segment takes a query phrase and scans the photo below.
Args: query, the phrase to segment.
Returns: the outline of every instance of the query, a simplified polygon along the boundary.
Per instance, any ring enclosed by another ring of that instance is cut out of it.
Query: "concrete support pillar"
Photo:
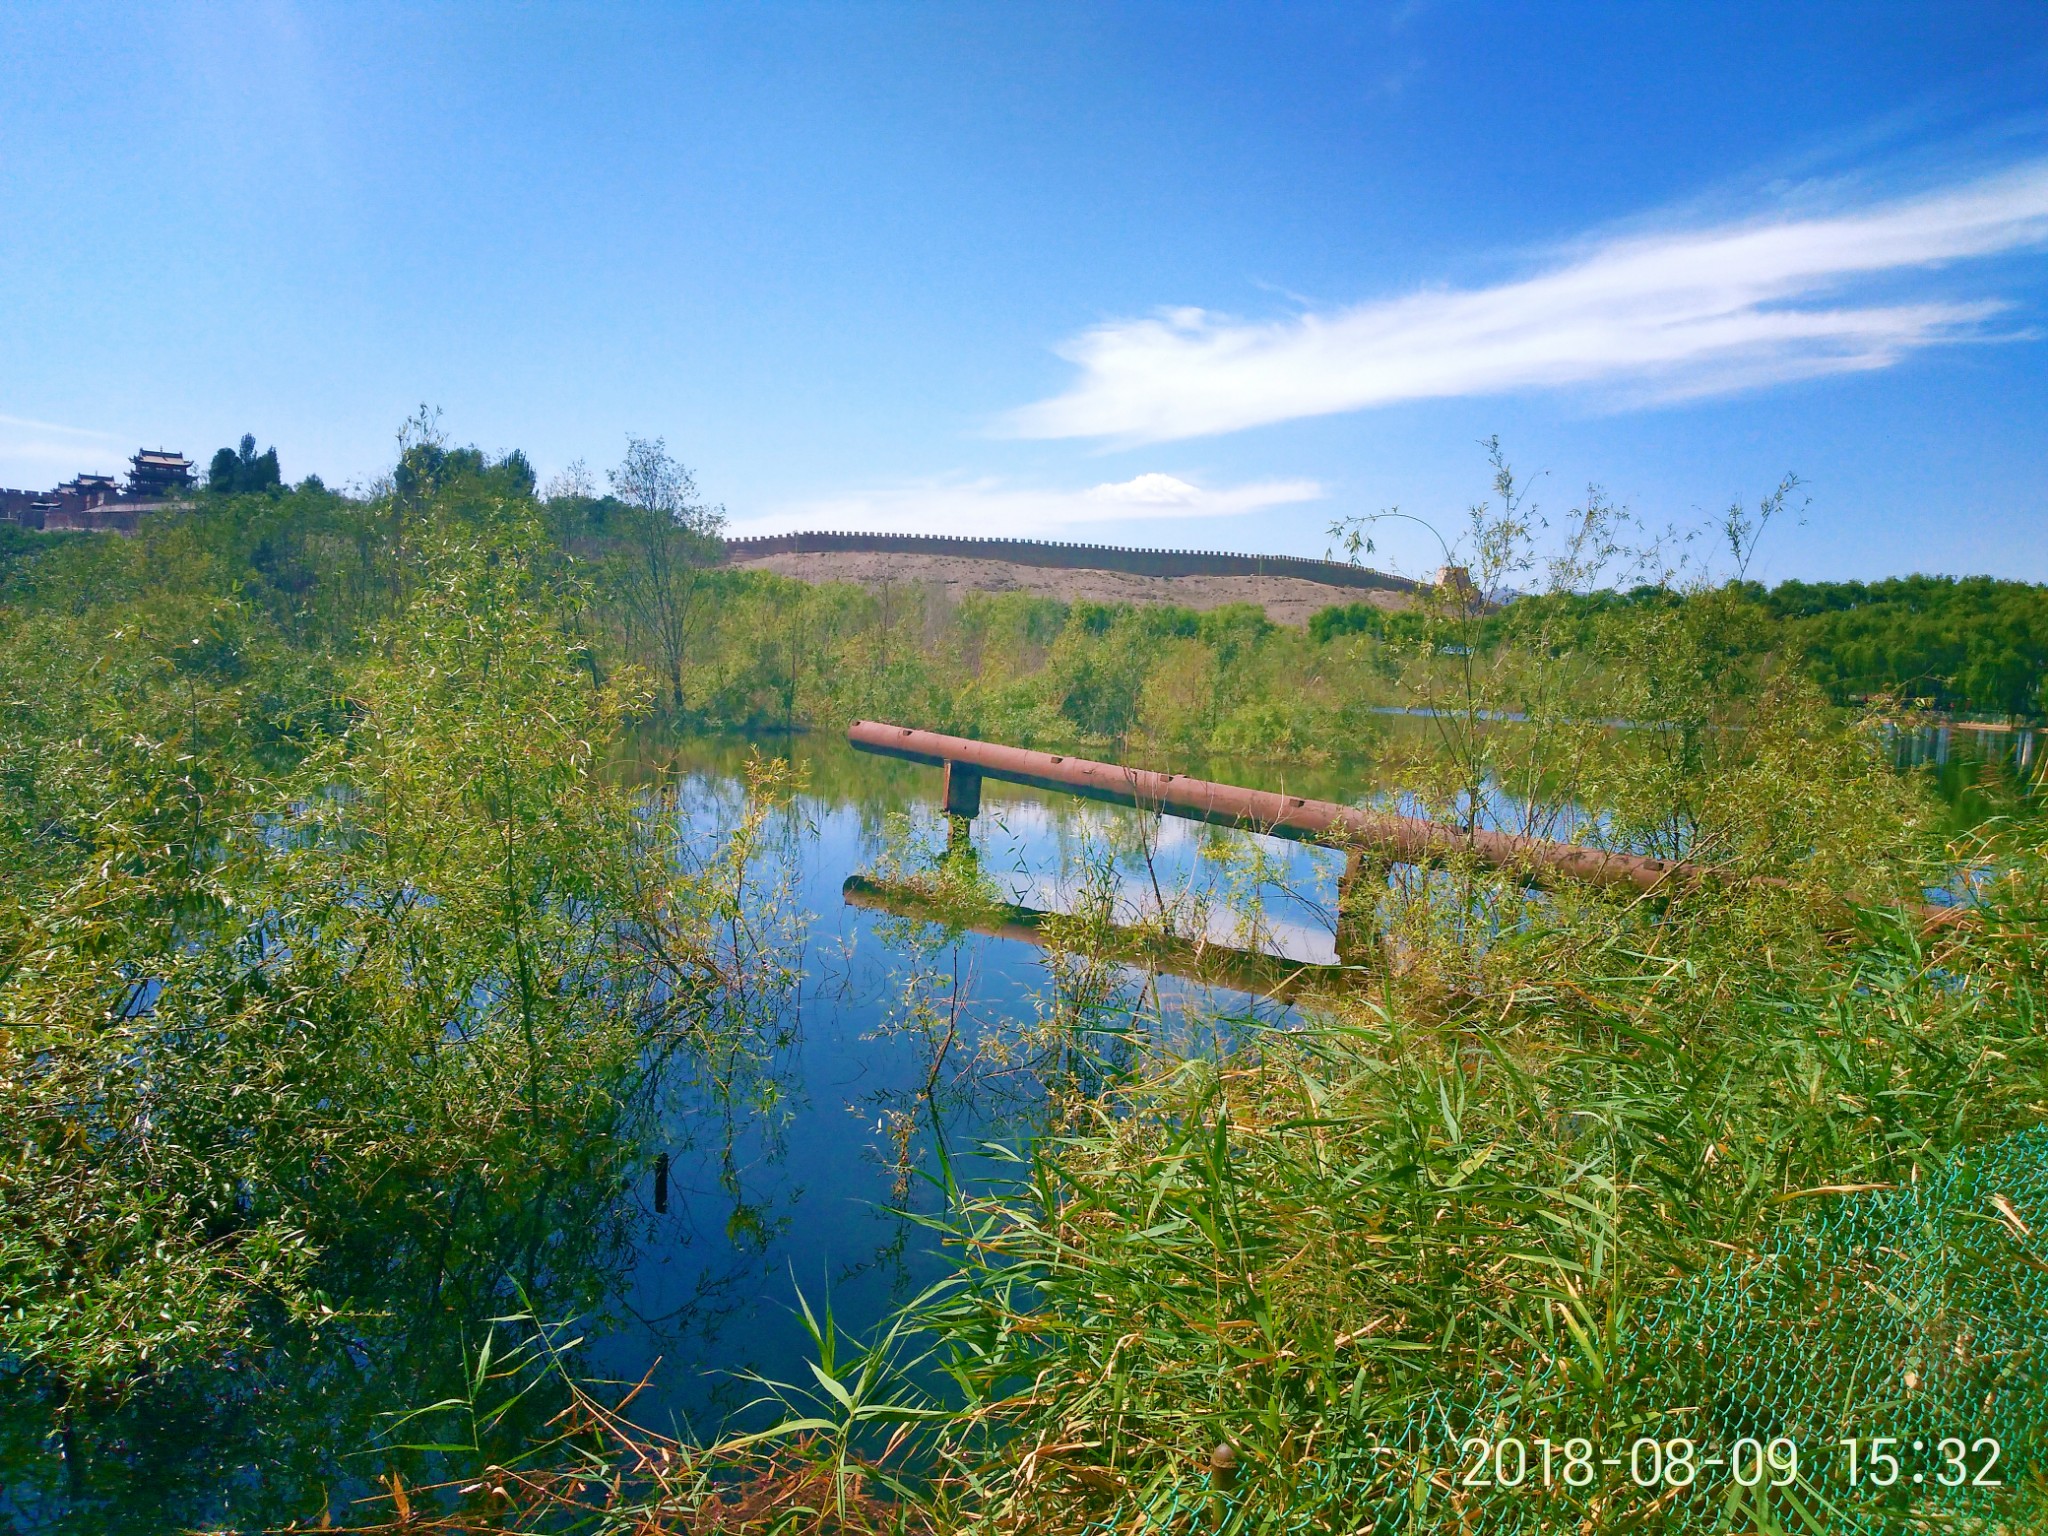
[[[1388,860],[1355,848],[1347,852],[1345,869],[1340,879],[1334,937],[1338,963],[1349,966],[1374,965],[1381,959],[1381,932],[1377,908],[1385,892],[1390,866]]]
[[[947,815],[971,820],[978,815],[980,809],[982,778],[980,771],[973,767],[950,761],[945,764],[943,796],[943,809]]]

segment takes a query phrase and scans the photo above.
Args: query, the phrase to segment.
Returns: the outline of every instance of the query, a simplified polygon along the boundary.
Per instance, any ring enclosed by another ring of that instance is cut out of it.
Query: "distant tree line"
[[[2037,717],[2048,709],[2043,680],[2048,677],[2048,588],[1986,577],[1961,578],[1912,576],[1871,583],[1785,583],[1757,597],[1762,606],[1786,623],[1804,661],[1833,698],[1842,703],[1893,691],[1949,712]]]
[[[1837,705],[1852,706],[1889,695],[1908,705],[1956,714],[2038,719],[2048,710],[2048,586],[1982,577],[1910,576],[1871,583],[1789,581],[1772,588],[1740,581],[1722,593],[1749,606],[1752,622],[1731,632],[1733,642],[1751,656],[1774,652],[1797,659]],[[1523,597],[1486,615],[1475,626],[1483,647],[1523,646],[1543,635],[1544,643],[1580,651],[1598,650],[1617,630],[1648,612],[1678,608],[1688,601],[1686,593],[1657,585],[1633,590]],[[1320,644],[1358,634],[1397,644],[1422,632],[1420,615],[1358,603],[1326,609],[1312,618],[1309,632]]]
[[[724,517],[659,438],[629,438],[619,465],[602,475],[575,464],[544,488],[522,451],[497,456],[446,442],[431,411],[406,424],[391,474],[356,495],[335,494],[313,477],[287,489],[274,448],[258,454],[253,434],[214,455],[202,509],[152,518],[138,540],[60,550],[61,541],[0,538],[0,573],[18,602],[64,585],[127,599],[229,591],[268,609],[284,634],[315,650],[348,653],[410,599],[421,542],[452,536],[519,543],[557,586],[549,600],[600,685],[622,666],[643,668],[665,715],[711,729],[836,724],[859,715],[892,716],[1025,742],[1087,737],[1192,753],[1339,754],[1362,736],[1406,669],[1465,655],[1582,662],[1627,671],[1648,629],[1689,624],[1724,664],[1753,670],[1789,660],[1842,708],[1881,698],[1964,715],[2039,718],[2048,708],[2048,588],[1985,578],[1912,577],[1873,583],[1740,582],[1695,592],[1662,585],[1535,595],[1474,613],[1449,629],[1430,608],[1344,604],[1318,613],[1305,632],[1271,624],[1254,606],[1209,611],[1064,602],[1021,594],[948,596],[919,586],[809,585],[768,572],[722,565]]]

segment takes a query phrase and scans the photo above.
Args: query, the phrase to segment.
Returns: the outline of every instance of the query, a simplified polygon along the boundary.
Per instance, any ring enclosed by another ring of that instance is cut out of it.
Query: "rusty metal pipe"
[[[849,728],[848,739],[855,749],[932,766],[971,768],[980,776],[1386,858],[1399,863],[1429,865],[1466,855],[1542,886],[1566,879],[1645,891],[1696,884],[1703,872],[1697,865],[1477,829],[1469,831],[1422,819],[948,735],[879,722],[858,721]]]

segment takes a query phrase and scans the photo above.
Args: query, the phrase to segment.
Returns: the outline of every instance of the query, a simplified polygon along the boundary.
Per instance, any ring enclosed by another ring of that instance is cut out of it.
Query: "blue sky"
[[[664,436],[741,531],[862,525],[1321,554],[1331,518],[1393,506],[1450,524],[1487,486],[1479,440],[1495,433],[1554,515],[1596,482],[1653,524],[1696,522],[1796,471],[1812,496],[1804,526],[1774,530],[1757,566],[1769,579],[1947,571],[2048,579],[2048,8],[2015,4],[678,6],[40,5],[0,11],[0,484],[38,486],[160,443],[203,457],[248,430],[279,448],[287,475],[364,483],[389,464],[400,419],[430,401],[455,440],[527,451],[545,478],[582,459],[599,478],[632,433]],[[1434,562],[1419,533],[1390,531],[1380,561],[1412,570]]]

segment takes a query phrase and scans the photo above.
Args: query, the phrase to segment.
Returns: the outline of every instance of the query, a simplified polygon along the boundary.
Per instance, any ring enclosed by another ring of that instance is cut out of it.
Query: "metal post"
[[[1381,959],[1381,929],[1378,913],[1379,901],[1384,894],[1391,865],[1385,860],[1355,848],[1347,851],[1344,871],[1340,879],[1334,930],[1335,947],[1339,963],[1348,966],[1369,966]]]
[[[978,769],[949,759],[945,765],[943,795],[943,809],[947,815],[971,820],[978,815],[981,801],[982,774]]]
[[[1508,870],[1537,886],[1565,878],[1640,890],[1688,887],[1701,872],[1687,863],[1485,830],[1455,827],[1387,812],[1281,794],[862,720],[849,728],[848,740],[858,750],[977,774],[974,804],[978,810],[980,778],[1011,782],[1336,848],[1368,850],[1394,863],[1433,864],[1464,858]]]

